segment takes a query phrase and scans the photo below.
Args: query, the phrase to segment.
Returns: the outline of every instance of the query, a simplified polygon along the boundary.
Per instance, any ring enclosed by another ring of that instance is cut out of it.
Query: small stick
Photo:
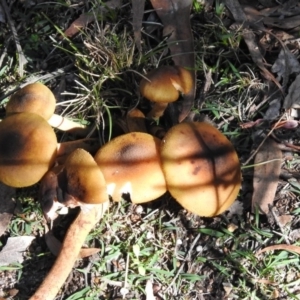
[[[186,262],[190,260],[192,253],[193,250],[199,239],[201,235],[200,232],[195,238],[191,245],[189,250],[184,260],[181,264],[181,265],[178,270],[175,276],[172,281],[168,286],[164,292],[168,291],[170,287],[174,284],[176,280],[182,271],[184,266]]]
[[[81,248],[88,234],[95,225],[101,218],[108,207],[108,202],[94,206],[89,210],[80,210],[79,214],[68,230],[63,243],[62,248],[53,266],[39,288],[29,300],[53,300],[66,280],[73,267],[75,262],[78,257]]]

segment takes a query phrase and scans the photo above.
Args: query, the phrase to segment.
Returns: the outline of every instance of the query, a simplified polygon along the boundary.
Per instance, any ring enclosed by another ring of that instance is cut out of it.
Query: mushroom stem
[[[73,121],[69,119],[64,117],[57,114],[53,114],[48,121],[48,122],[51,126],[56,128],[62,131],[72,132],[72,133],[81,135],[82,136],[86,135],[90,132],[92,128]]]
[[[58,143],[57,148],[57,156],[56,160],[59,164],[64,163],[64,162],[69,154],[75,150],[79,148],[81,148],[94,155],[100,147],[99,140],[96,138],[86,138],[77,140],[73,141],[69,141],[60,143]]]
[[[108,207],[108,201],[104,203],[96,205],[89,210],[80,210],[79,214],[68,230],[64,239],[61,250],[52,268],[38,289],[30,299],[31,300],[53,300],[66,280],[73,267],[75,262],[79,255],[82,246],[89,232],[101,218]]]

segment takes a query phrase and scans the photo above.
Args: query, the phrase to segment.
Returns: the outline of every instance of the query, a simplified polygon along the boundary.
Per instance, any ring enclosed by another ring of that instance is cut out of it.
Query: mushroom
[[[191,72],[184,68],[179,66],[162,66],[148,73],[145,78],[142,79],[140,85],[140,92],[142,96],[154,103],[152,110],[148,113],[148,117],[154,118],[158,118],[162,116],[168,104],[179,99],[180,93],[186,94],[190,92],[193,87],[193,77]]]
[[[75,149],[81,147],[94,153],[99,147],[99,143],[93,139],[85,139],[61,143],[57,143],[57,139],[53,130],[46,120],[37,114],[33,113],[18,113],[7,116],[0,124],[0,180],[7,185],[14,187],[25,187],[30,186],[38,182],[50,168],[54,165],[55,161],[61,162]]]
[[[154,137],[149,134],[140,132],[132,132],[116,137],[99,149],[95,156],[95,160],[99,166],[104,176],[107,186],[108,193],[114,201],[120,201],[123,194],[130,194],[131,201],[134,203],[144,203],[155,199],[162,195],[166,192],[166,186],[164,177],[161,166],[161,162],[159,154],[160,142],[158,138]]]
[[[77,217],[68,230],[65,237],[59,254],[54,264],[39,288],[29,300],[50,300],[54,299],[70,273],[78,256],[82,246],[88,234],[104,214],[108,207],[109,202],[104,179],[102,174],[94,159],[89,153],[82,149],[77,149],[68,156],[64,166],[64,175],[66,180],[60,188],[63,192],[65,198],[62,204],[71,205],[80,203],[81,209]],[[52,177],[49,186],[50,190],[42,189],[48,193],[44,195],[48,200],[49,195],[56,200],[57,185]],[[82,206],[83,203],[89,206]],[[58,178],[57,183],[61,180]]]
[[[14,187],[24,187],[32,185],[38,182],[52,165],[54,164],[57,152],[57,141],[55,133],[48,123],[39,115],[32,113],[21,113],[8,116],[0,123],[0,180],[7,185]]]
[[[70,131],[84,135],[88,133],[89,128],[81,124],[71,121],[71,120],[56,114],[54,114],[56,104],[56,100],[54,95],[50,89],[42,83],[37,82],[35,83],[29,84],[22,88],[11,96],[6,106],[6,111],[7,115],[14,113],[25,112],[29,112],[38,114],[47,120],[51,126],[64,131]]]
[[[64,165],[64,169],[67,185],[65,193],[64,200],[67,203],[85,204],[89,205],[100,204],[108,200],[108,196],[106,192],[106,183],[103,174],[97,164],[92,155],[83,149],[77,149],[68,156]]]
[[[233,203],[237,196],[241,185],[241,171],[238,157],[234,148],[230,142],[223,134],[210,124],[203,122],[191,122],[189,123],[181,123],[171,128],[166,134],[162,142],[161,153],[162,165],[168,189],[171,195],[187,210],[200,216],[211,217],[222,213]]]

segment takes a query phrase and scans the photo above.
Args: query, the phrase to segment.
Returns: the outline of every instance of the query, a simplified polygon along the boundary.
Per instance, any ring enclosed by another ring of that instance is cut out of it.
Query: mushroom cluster
[[[114,201],[119,201],[123,194],[129,194],[133,203],[144,203],[155,199],[162,195],[168,190],[173,197],[187,210],[200,216],[211,217],[221,214],[234,202],[240,189],[241,181],[241,171],[238,157],[232,144],[221,132],[211,125],[205,122],[185,122],[174,126],[168,131],[162,141],[146,133],[136,132],[125,134],[115,138],[101,148],[95,155],[95,159],[104,175],[108,193]]]
[[[0,181],[7,185],[14,187],[26,187],[37,183],[54,164],[56,161],[66,159],[67,155],[77,148],[82,147],[88,150],[92,150],[99,147],[99,144],[89,140],[83,139],[59,144],[52,126],[62,130],[86,130],[83,126],[54,114],[56,101],[54,96],[50,89],[41,83],[34,83],[26,86],[15,93],[9,100],[6,107],[6,117],[0,122]],[[60,123],[56,127],[54,123]]]
[[[200,216],[211,217],[221,214],[231,205],[237,196],[241,183],[241,172],[238,157],[232,144],[223,134],[210,124],[203,122],[187,122],[176,125],[169,130],[161,140],[145,132],[132,132],[118,136],[100,148],[94,156],[80,147],[83,143],[67,145],[57,144],[56,135],[47,120],[54,112],[55,99],[50,90],[41,84],[35,84],[26,87],[12,96],[7,106],[7,116],[0,123],[0,181],[14,187],[23,187],[31,185],[41,180],[41,193],[45,207],[54,200],[61,205],[72,207],[80,205],[82,209],[66,236],[63,247],[54,266],[40,288],[31,299],[52,299],[55,295],[71,269],[86,235],[107,209],[109,197],[118,202],[127,193],[133,203],[144,203],[158,198],[168,191],[185,209]],[[169,81],[175,90],[174,94],[188,91],[190,84],[182,78],[189,72],[179,67],[164,70],[173,76]],[[59,155],[64,157],[63,165],[51,170],[57,160]],[[49,113],[45,113],[44,108],[48,99],[52,107]],[[76,244],[76,250],[72,251],[73,239],[80,241]],[[55,284],[51,285],[51,292],[49,285],[55,279]],[[47,291],[47,298],[43,296]]]

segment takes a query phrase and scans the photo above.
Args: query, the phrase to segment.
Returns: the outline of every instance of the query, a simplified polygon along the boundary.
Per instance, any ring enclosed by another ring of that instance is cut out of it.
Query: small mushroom
[[[53,300],[66,280],[73,267],[75,262],[79,255],[82,246],[88,234],[104,214],[109,205],[104,178],[99,168],[94,159],[89,153],[82,149],[77,149],[69,155],[65,163],[64,171],[56,173],[54,171],[49,178],[46,177],[45,187],[41,190],[47,194],[41,196],[46,198],[48,204],[50,200],[56,201],[58,197],[56,193],[60,182],[60,178],[56,179],[53,177],[60,174],[64,174],[66,181],[59,188],[62,192],[64,197],[63,204],[70,205],[79,204],[81,209],[77,217],[68,230],[65,237],[59,254],[52,268],[38,289],[29,300]]]
[[[140,85],[140,92],[142,96],[154,103],[152,110],[148,113],[148,117],[154,118],[158,118],[162,116],[168,104],[179,99],[180,93],[185,94],[189,93],[193,86],[193,77],[191,72],[184,68],[179,66],[162,66],[148,73],[145,78],[142,79]]]
[[[6,106],[6,111],[7,115],[14,113],[25,112],[29,112],[38,114],[47,120],[51,126],[63,131],[70,131],[84,135],[89,131],[84,125],[71,121],[71,120],[61,116],[54,113],[56,104],[56,100],[54,95],[50,89],[42,83],[37,82],[35,83],[29,84],[22,88],[11,96]]]
[[[32,185],[38,182],[48,170],[54,164],[57,153],[57,141],[55,133],[49,124],[39,115],[32,113],[20,113],[8,116],[0,123],[0,181],[12,187],[24,187]]]
[[[158,138],[154,137],[149,134],[140,132],[132,132],[117,137],[112,140],[99,149],[95,156],[95,160],[99,166],[104,176],[107,186],[108,193],[114,201],[120,201],[123,194],[130,194],[131,201],[134,203],[144,203],[155,199],[162,195],[166,192],[166,186],[164,177],[161,166],[161,162],[159,154],[160,142]]]
[[[186,209],[191,212],[201,216],[211,217],[220,214],[230,207],[238,195],[241,183],[241,171],[238,157],[234,148],[230,142],[223,134],[210,124],[203,122],[191,122],[178,124],[170,129],[165,136],[162,142],[161,153],[162,165],[168,189],[171,195]]]
[[[103,174],[100,169],[98,165],[94,159],[92,155],[83,149],[77,149],[71,153],[66,160],[64,166],[64,171],[66,179],[67,185],[64,198],[65,202],[84,204],[100,204],[104,202],[109,200],[106,191],[106,183]]]

